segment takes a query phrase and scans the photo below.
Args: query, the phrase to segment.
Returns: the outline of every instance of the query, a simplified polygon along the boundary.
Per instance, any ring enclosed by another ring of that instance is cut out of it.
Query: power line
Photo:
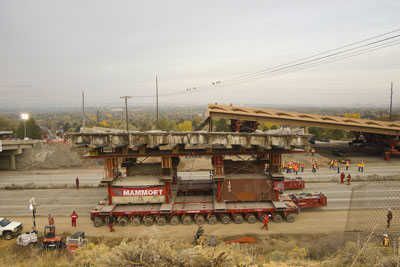
[[[232,86],[267,78],[274,76],[288,73],[340,60],[378,50],[398,44],[398,40],[391,40],[400,37],[400,34],[388,37],[351,48],[343,50],[340,49],[346,48],[396,32],[400,31],[400,28],[392,31],[381,34],[356,42],[310,56],[306,57],[273,67],[233,78],[196,87],[189,88],[184,91],[183,90],[157,95],[162,97],[169,96],[180,95],[186,93],[214,90],[230,86]],[[144,95],[142,96],[134,96],[137,97],[154,97],[154,95]],[[331,53],[335,51],[339,52]]]

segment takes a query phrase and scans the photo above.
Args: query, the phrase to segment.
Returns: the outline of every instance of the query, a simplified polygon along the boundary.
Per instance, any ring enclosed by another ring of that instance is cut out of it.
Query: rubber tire
[[[216,216],[210,216],[208,219],[208,223],[211,225],[215,225],[217,222],[218,221]]]
[[[295,221],[295,215],[292,213],[288,213],[290,214],[287,214],[286,218],[285,218],[287,222],[292,223]]]
[[[101,217],[96,217],[93,221],[94,227],[101,227],[103,225],[104,221]]]
[[[11,240],[13,237],[12,233],[10,232],[8,232],[4,234],[5,239],[7,240]]]
[[[276,223],[281,223],[283,220],[282,216],[279,214],[275,214],[272,219],[274,219],[272,220]]]
[[[196,224],[201,225],[203,225],[205,222],[204,216],[200,215],[195,219],[196,223]]]
[[[224,215],[221,219],[221,222],[224,224],[229,224],[231,220],[229,216],[228,215]]]
[[[182,221],[184,225],[190,225],[192,222],[192,218],[189,216],[185,216],[187,217],[184,217]]]
[[[156,222],[158,226],[164,226],[166,224],[166,220],[165,217],[162,216],[160,217],[156,220]]]
[[[234,222],[237,224],[242,224],[244,219],[243,220],[243,216],[241,215],[235,215],[234,218]]]
[[[148,226],[152,226],[154,222],[154,218],[149,216],[145,218],[144,221],[144,225]]]
[[[134,226],[139,226],[141,222],[141,218],[139,216],[135,216],[131,221],[131,225]]]
[[[171,217],[169,221],[170,225],[171,225],[175,226],[179,224],[179,220],[178,216],[174,216],[172,217]]]
[[[129,220],[128,218],[124,216],[125,217],[122,217],[119,221],[119,226],[123,227],[127,225],[128,225]]]
[[[260,221],[263,222],[265,217],[269,215],[267,214],[262,214],[260,217]]]
[[[256,223],[257,220],[255,215],[249,215],[247,219],[247,220],[249,224],[253,224]]]

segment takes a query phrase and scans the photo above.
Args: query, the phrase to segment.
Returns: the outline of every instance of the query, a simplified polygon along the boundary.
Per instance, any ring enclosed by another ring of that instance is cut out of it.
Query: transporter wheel
[[[139,226],[141,222],[141,218],[138,216],[134,216],[132,220],[131,221],[131,225],[134,226]]]
[[[282,216],[279,214],[274,214],[276,215],[272,215],[274,216],[272,217],[274,222],[277,223],[281,223],[283,220]]]
[[[156,222],[158,226],[164,226],[166,224],[166,220],[164,216],[160,216],[157,220]]]
[[[287,214],[286,218],[285,218],[287,222],[292,223],[295,221],[295,215],[292,213],[288,213],[290,214]]]
[[[123,227],[124,226],[128,225],[129,219],[128,218],[124,216],[125,217],[120,218],[119,223],[119,225]]]
[[[147,216],[144,220],[144,225],[149,226],[153,225],[154,221],[154,218],[150,216]]]
[[[249,215],[247,219],[248,223],[253,224],[257,221],[256,216],[252,214],[250,215]]]
[[[95,219],[94,217],[93,223],[95,227],[99,227],[103,225],[104,222],[102,218],[100,217],[96,217]]]
[[[172,216],[170,219],[169,223],[171,223],[169,224],[175,226],[179,224],[179,220],[178,216]]]
[[[184,225],[190,225],[192,222],[192,218],[189,216],[185,216],[182,221]]]
[[[196,220],[196,224],[201,225],[203,225],[205,221],[204,216],[200,215],[194,220]]]
[[[229,215],[224,215],[223,217],[222,215],[221,222],[224,224],[229,224],[231,219],[230,219]]]
[[[210,216],[208,219],[208,223],[211,225],[215,225],[217,223],[217,219],[216,216],[212,215],[214,216]]]
[[[237,224],[242,224],[243,222],[243,216],[239,214],[237,215],[235,215],[234,218],[234,222]]]

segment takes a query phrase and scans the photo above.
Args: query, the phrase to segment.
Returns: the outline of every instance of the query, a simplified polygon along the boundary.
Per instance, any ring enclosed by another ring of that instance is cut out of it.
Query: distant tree
[[[272,130],[281,128],[276,124],[273,124],[270,129]]]
[[[109,128],[110,126],[110,124],[105,120],[102,121],[98,123],[99,127]]]
[[[226,119],[222,118],[218,120],[217,120],[215,124],[215,130],[218,132],[229,132],[230,130],[230,128]]]
[[[325,132],[323,128],[315,127],[309,127],[308,130],[309,134],[312,134],[315,138],[320,139],[324,138]]]
[[[325,134],[326,137],[334,140],[340,140],[344,139],[345,135],[345,132],[343,130],[333,129],[328,129]]]
[[[70,122],[65,122],[67,123],[64,123],[62,128],[64,133],[68,131],[71,127],[69,123]]]
[[[200,117],[195,117],[192,121],[192,126],[193,130],[196,130],[201,123],[202,122]]]
[[[166,132],[172,131],[176,129],[176,125],[175,121],[171,120],[169,120],[165,117],[161,117],[163,118],[159,119],[159,130],[168,131]]]
[[[35,119],[32,117],[30,117],[26,122],[26,136],[30,138],[31,139],[41,139],[42,137],[42,132],[39,126],[38,124],[37,126]],[[16,134],[17,137],[23,139],[24,137],[24,125],[23,121],[20,121],[20,122],[17,129]]]
[[[177,124],[177,130],[180,131],[192,131],[192,122],[190,121],[185,121],[182,123]]]
[[[347,118],[357,118],[357,119],[361,118],[361,117],[360,113],[346,113],[345,116]]]
[[[0,131],[15,131],[15,126],[11,121],[6,119],[2,117],[0,117]]]

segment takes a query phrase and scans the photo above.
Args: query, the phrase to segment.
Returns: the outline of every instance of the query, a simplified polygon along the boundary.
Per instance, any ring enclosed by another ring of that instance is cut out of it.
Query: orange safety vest
[[[389,238],[388,237],[384,237],[382,245],[386,247],[390,246],[389,245]]]

